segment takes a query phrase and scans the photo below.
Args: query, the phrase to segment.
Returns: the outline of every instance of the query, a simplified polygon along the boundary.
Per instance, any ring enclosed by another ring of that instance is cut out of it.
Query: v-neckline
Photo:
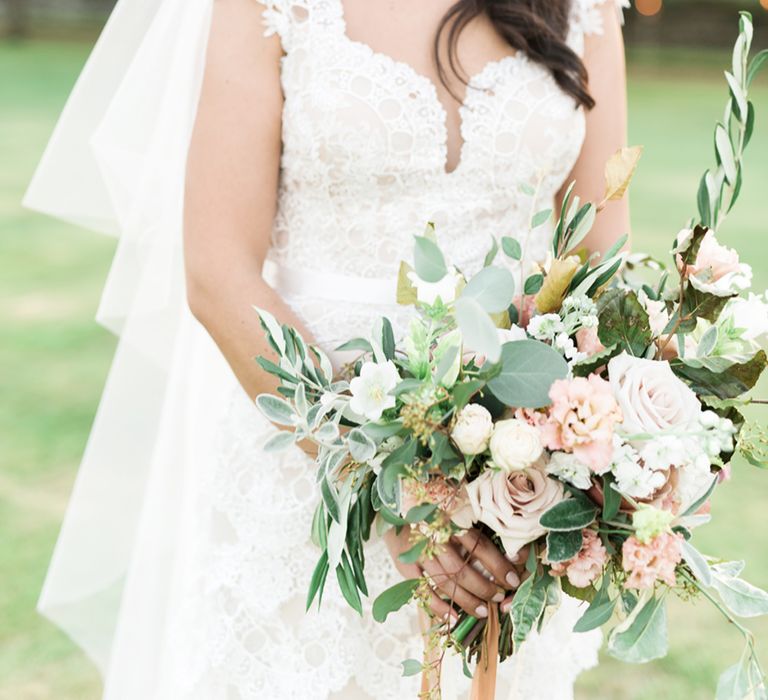
[[[448,170],[448,110],[440,98],[435,82],[428,76],[414,68],[409,62],[395,58],[388,53],[376,50],[366,42],[351,38],[348,33],[343,0],[334,0],[337,7],[340,34],[343,41],[350,45],[366,51],[370,55],[385,61],[395,68],[405,70],[417,84],[426,90],[428,98],[433,101],[440,117],[442,136],[439,146],[441,153],[440,173],[447,178],[457,174],[464,164],[468,142],[466,135],[466,119],[465,110],[471,108],[469,104],[473,91],[482,92],[477,86],[488,72],[517,60],[526,55],[520,51],[486,62],[480,70],[468,77],[464,96],[457,106],[459,129],[459,139],[460,143],[457,162],[453,169]]]

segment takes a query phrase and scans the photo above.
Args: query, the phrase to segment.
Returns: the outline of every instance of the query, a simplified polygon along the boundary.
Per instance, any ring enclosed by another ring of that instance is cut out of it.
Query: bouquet
[[[381,319],[366,338],[354,338],[340,348],[360,353],[337,377],[326,354],[263,310],[256,310],[278,362],[260,357],[260,366],[280,379],[279,395],[260,395],[256,403],[271,421],[292,428],[275,434],[265,448],[277,451],[306,438],[318,445],[317,478],[322,496],[313,520],[312,537],[322,551],[309,587],[307,607],[320,597],[332,571],[347,602],[362,614],[361,597],[366,594],[364,547],[373,527],[409,528],[411,548],[399,558],[410,563],[433,556],[450,538],[472,526],[480,529],[511,557],[526,551],[524,579],[505,613],[492,606],[484,619],[460,612],[456,625],[433,619],[424,660],[404,660],[404,674],[424,673],[424,697],[439,697],[439,664],[449,648],[464,656],[466,673],[476,661],[475,682],[492,698],[495,663],[512,655],[567,594],[587,602],[574,631],[584,632],[612,622],[606,648],[616,659],[642,663],[666,655],[666,601],[671,597],[709,600],[744,636],[747,645],[739,661],[722,675],[717,691],[718,700],[765,697],[764,677],[751,634],[739,620],[768,613],[768,594],[741,579],[744,563],[701,554],[692,543],[692,531],[707,522],[712,492],[730,476],[730,461],[737,451],[757,467],[768,467],[766,436],[740,413],[767,364],[768,298],[749,292],[752,270],[716,236],[741,187],[743,158],[755,120],[747,89],[767,52],[748,62],[752,33],[751,16],[742,12],[731,72],[726,73],[730,94],[723,121],[715,129],[716,166],[704,174],[698,194],[698,216],[675,237],[669,270],[647,256],[623,252],[626,236],[600,257],[578,249],[606,201],[623,197],[640,156],[640,148],[624,148],[607,163],[604,202],[582,204],[570,188],[556,217],[549,209],[531,216],[531,231],[556,218],[550,257],[532,269],[519,242],[511,237],[494,240],[481,270],[471,278],[448,263],[431,224],[415,241],[412,264],[401,263],[397,302],[414,306],[411,324],[398,343],[389,319]],[[428,579],[415,577],[382,592],[372,606],[378,621],[413,600],[425,607],[432,590]]]

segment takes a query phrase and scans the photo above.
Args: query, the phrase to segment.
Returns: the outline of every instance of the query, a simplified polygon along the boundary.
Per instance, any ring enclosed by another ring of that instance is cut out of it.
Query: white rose
[[[678,427],[689,426],[697,421],[701,412],[701,405],[695,393],[674,375],[668,362],[637,358],[623,353],[608,362],[609,381],[614,395],[623,413],[622,429],[627,433],[644,433],[655,434]]]
[[[488,443],[494,428],[491,415],[486,408],[478,404],[467,404],[459,413],[451,433],[451,437],[461,452],[467,455],[475,455],[484,452],[488,447]]]
[[[532,465],[542,456],[543,448],[538,429],[519,419],[510,419],[497,422],[490,439],[490,450],[494,464],[506,472],[519,471]]]
[[[499,340],[502,344],[510,342],[529,339],[525,330],[516,324],[512,324],[509,329],[503,329],[501,328],[497,329]]]
[[[746,340],[753,341],[764,348],[768,348],[768,304],[765,297],[751,293],[747,299],[737,298],[729,302],[723,312],[724,317],[731,317],[734,328],[743,329],[742,337]]]
[[[452,267],[447,272],[442,279],[434,283],[427,282],[421,279],[415,271],[407,273],[409,278],[416,290],[417,300],[422,303],[430,306],[436,303],[438,296],[444,304],[449,304],[455,301],[460,283],[463,281],[463,277],[456,269]]]

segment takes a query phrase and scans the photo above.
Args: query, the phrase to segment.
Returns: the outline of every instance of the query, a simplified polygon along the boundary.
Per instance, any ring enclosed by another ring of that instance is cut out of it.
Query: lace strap
[[[263,6],[263,23],[265,27],[264,36],[278,35],[286,53],[290,50],[294,43],[298,29],[307,22],[309,15],[309,9],[307,5],[307,0],[257,0],[259,4]]]
[[[614,5],[620,20],[623,25],[623,10],[630,6],[630,0],[573,0],[571,15],[571,31],[583,35],[598,35],[603,33],[603,25],[601,11],[601,6],[608,2]]]

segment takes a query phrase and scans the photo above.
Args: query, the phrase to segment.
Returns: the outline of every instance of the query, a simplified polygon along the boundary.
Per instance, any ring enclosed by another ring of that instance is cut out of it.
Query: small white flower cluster
[[[713,411],[703,411],[700,415],[698,421],[702,429],[701,437],[702,437],[701,445],[704,451],[709,457],[714,458],[718,456],[721,452],[731,452],[734,448],[734,443],[733,438],[737,431],[736,428],[731,420],[720,416]]]
[[[580,328],[595,328],[598,324],[596,305],[591,299],[583,295],[566,297],[563,303],[559,314],[551,313],[534,316],[530,321],[527,330],[531,336],[544,342],[549,342],[557,349],[572,363],[578,362],[586,357],[585,353],[580,353],[572,337]]]
[[[582,490],[588,490],[592,484],[592,470],[588,465],[582,462],[572,454],[558,451],[552,453],[546,468],[547,473],[569,483],[575,487]]]
[[[666,469],[653,469],[650,465],[646,466],[642,461],[641,455],[632,445],[622,442],[620,438],[614,436],[614,454],[610,469],[615,476],[618,489],[623,493],[633,498],[647,498],[664,485],[667,479]]]

